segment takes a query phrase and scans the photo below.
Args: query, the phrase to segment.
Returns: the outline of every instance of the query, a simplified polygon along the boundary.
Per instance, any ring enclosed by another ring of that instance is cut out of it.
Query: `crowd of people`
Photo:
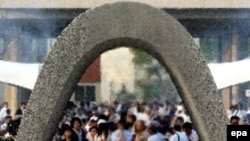
[[[167,101],[164,103],[155,102],[149,103],[130,102],[132,103],[121,104],[114,101],[110,104],[101,104],[86,102],[87,103],[82,102],[78,104],[69,101],[58,125],[58,127],[52,141],[198,141],[199,137],[193,125],[189,115],[185,107],[181,102],[179,105],[174,105]],[[0,136],[16,135],[20,124],[21,119],[26,107],[26,103],[21,103],[20,108],[16,111],[14,120],[10,115],[11,112],[6,101],[0,111],[0,118],[1,128]],[[229,124],[233,125],[248,124],[249,118],[246,112],[242,112],[239,104],[238,107],[235,106],[228,111]]]
[[[57,131],[52,141],[168,141],[198,141],[199,139],[197,133],[193,127],[189,116],[183,104],[178,105],[174,105],[169,102],[161,103],[156,102],[148,103],[141,103],[137,102],[122,104],[115,102],[108,104],[85,103],[83,102],[78,105],[72,102],[69,102],[65,111],[61,118]]]
[[[21,119],[23,115],[26,108],[26,103],[24,102],[22,102],[19,108],[15,113],[15,117],[14,119],[11,115],[11,111],[8,106],[8,102],[4,102],[4,103],[0,111],[0,136],[6,136],[4,137],[13,136],[17,135],[17,133],[19,126],[21,122]]]

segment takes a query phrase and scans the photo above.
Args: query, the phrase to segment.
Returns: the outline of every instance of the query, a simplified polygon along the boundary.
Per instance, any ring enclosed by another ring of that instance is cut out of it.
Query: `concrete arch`
[[[166,68],[170,73],[191,115],[193,121],[197,128],[199,134],[202,141],[226,141],[226,125],[227,120],[221,99],[217,94],[216,87],[212,77],[204,59],[188,32],[173,17],[158,9],[140,3],[136,3],[118,2],[120,3],[109,4],[90,10],[74,19],[74,20],[62,33],[58,38],[57,42],[47,58],[44,64],[28,104],[26,113],[22,122],[18,136],[18,141],[49,141],[52,137],[63,110],[82,74],[96,57],[106,51],[121,46],[128,46],[141,48],[158,59]]]

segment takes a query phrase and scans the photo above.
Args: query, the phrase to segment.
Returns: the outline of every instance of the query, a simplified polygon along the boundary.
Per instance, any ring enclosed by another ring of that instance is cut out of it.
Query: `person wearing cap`
[[[87,125],[85,127],[86,131],[89,131],[90,128],[94,126],[97,126],[98,117],[93,116],[93,117],[90,118]]]
[[[97,140],[95,141],[108,141],[109,133],[109,125],[105,120],[101,119],[102,120],[98,120],[98,129]]]

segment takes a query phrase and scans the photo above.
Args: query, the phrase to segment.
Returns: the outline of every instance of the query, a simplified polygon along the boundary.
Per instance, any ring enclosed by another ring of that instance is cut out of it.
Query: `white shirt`
[[[186,136],[185,132],[177,132],[171,136],[169,140],[170,141],[184,141],[189,141],[187,135]],[[178,136],[180,136],[179,137],[179,140],[178,140]],[[177,134],[179,135],[177,136]]]
[[[165,141],[165,137],[160,133],[156,133],[156,134],[151,135],[148,139],[147,141]]]
[[[7,113],[7,108],[5,107],[3,107],[0,112],[0,120],[3,121],[5,117],[5,116],[9,115]]]
[[[125,139],[125,141],[131,141],[132,139],[132,135],[133,137],[132,133],[127,130],[122,130],[122,131],[117,129],[117,130],[112,133],[111,136],[111,141],[120,141],[120,140],[123,136]]]
[[[199,139],[197,132],[194,130],[193,129],[190,136],[188,136],[188,137],[190,141],[198,141]]]

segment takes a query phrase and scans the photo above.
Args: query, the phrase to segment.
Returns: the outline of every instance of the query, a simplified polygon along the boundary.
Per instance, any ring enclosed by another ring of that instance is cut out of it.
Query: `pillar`
[[[11,116],[14,117],[19,104],[18,101],[18,88],[16,86],[6,85],[5,84],[4,93],[4,101],[7,102],[8,102],[10,110],[11,110]],[[12,39],[7,47],[7,51],[4,59],[8,61],[17,61],[18,59],[19,54],[18,51],[18,41],[17,39]]]

